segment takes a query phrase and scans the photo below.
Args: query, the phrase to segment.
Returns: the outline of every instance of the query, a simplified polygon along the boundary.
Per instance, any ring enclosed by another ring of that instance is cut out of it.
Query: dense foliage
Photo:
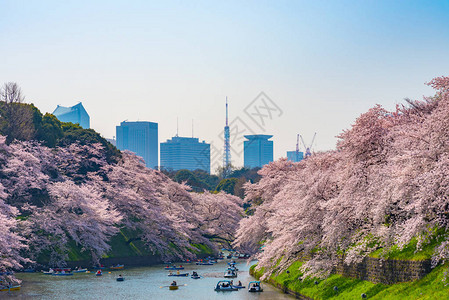
[[[109,240],[122,227],[140,232],[140,237],[153,252],[165,259],[182,258],[193,258],[196,249],[191,244],[204,244],[217,251],[217,245],[209,238],[214,238],[223,241],[231,241],[241,217],[241,199],[224,193],[216,194],[205,193],[199,194],[189,192],[189,187],[172,181],[160,172],[146,168],[142,160],[132,153],[124,152],[120,161],[114,164],[108,164],[104,149],[101,144],[88,145],[72,144],[66,147],[49,148],[34,142],[17,142],[7,145],[3,136],[0,140],[0,184],[2,185],[0,217],[4,219],[2,226],[6,226],[2,233],[10,234],[4,237],[16,241],[10,246],[18,251],[1,252],[2,256],[9,258],[1,263],[7,266],[17,266],[22,257],[16,255],[21,248],[28,247],[27,257],[34,259],[42,252],[50,253],[52,265],[61,265],[67,257],[67,246],[70,241],[74,241],[91,254],[94,262],[110,249]],[[22,216],[23,221],[14,221],[17,215]],[[22,230],[14,230],[20,225]]]
[[[224,191],[229,194],[238,196],[243,199],[244,197],[244,184],[248,181],[252,183],[256,182],[260,179],[260,175],[256,172],[261,168],[253,168],[251,169],[243,167],[239,169],[233,169],[226,178],[223,178],[224,171],[219,172],[218,176],[199,169],[194,171],[186,170],[185,169],[176,171],[164,169],[160,170],[173,180],[179,183],[184,183],[190,186],[193,191],[202,192],[203,190],[214,191]]]
[[[95,263],[111,249],[111,240],[122,228],[133,232],[134,238],[142,241],[153,254],[164,260],[194,258],[200,251],[195,245],[201,245],[218,252],[219,244],[229,244],[233,239],[243,212],[241,198],[223,193],[193,193],[189,186],[175,182],[159,171],[146,168],[143,160],[130,152],[120,152],[92,129],[84,129],[72,123],[62,123],[50,114],[42,115],[34,106],[15,101],[0,101],[1,117],[0,132],[11,132],[13,139],[0,134],[0,273],[12,269],[19,269],[38,260],[42,256],[47,257],[52,266],[65,265],[71,245],[75,245]],[[18,106],[21,111],[32,112],[31,122],[22,123],[22,131],[9,128],[5,107],[15,113]]]
[[[360,261],[363,257],[378,249],[386,251],[392,247],[402,247],[415,239],[417,250],[434,239],[437,234],[443,235],[443,242],[436,246],[433,258],[433,265],[446,261],[449,256],[449,237],[444,234],[449,228],[449,77],[441,77],[431,81],[429,85],[436,89],[436,94],[421,101],[407,101],[409,105],[398,105],[395,111],[390,112],[377,105],[360,116],[350,130],[346,130],[340,135],[336,150],[317,154],[299,163],[292,163],[286,160],[280,160],[269,164],[260,171],[262,178],[259,182],[246,186],[246,198],[255,208],[254,215],[241,221],[236,245],[254,253],[264,244],[263,252],[257,254],[260,261],[258,267],[267,270],[266,276],[277,270],[283,270],[298,259],[305,261],[301,268],[307,274],[327,276],[342,255],[347,263]]]

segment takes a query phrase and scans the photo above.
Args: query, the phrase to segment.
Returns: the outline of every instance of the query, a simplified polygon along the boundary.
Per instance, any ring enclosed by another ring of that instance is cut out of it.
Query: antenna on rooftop
[[[178,116],[177,119],[177,126],[176,133],[176,137],[178,137],[179,127]]]
[[[192,118],[192,139],[194,136],[194,121]]]

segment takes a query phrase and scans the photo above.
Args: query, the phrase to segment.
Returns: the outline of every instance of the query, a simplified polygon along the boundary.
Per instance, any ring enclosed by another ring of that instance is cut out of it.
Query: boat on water
[[[177,281],[173,281],[169,286],[169,290],[177,290],[179,287],[176,282]]]
[[[60,272],[54,272],[50,275],[55,276],[71,276],[74,274],[71,272],[67,272],[64,271]]]
[[[15,273],[11,271],[6,271],[4,272],[0,272],[0,276],[5,275],[12,275]]]
[[[191,277],[193,279],[199,279],[202,277],[200,276],[199,276],[197,272],[193,271]]]
[[[237,291],[240,289],[238,288],[237,288],[231,284],[231,281],[227,280],[221,280],[223,281],[219,281],[214,289],[216,291]]]
[[[189,273],[181,273],[177,274],[169,273],[168,276],[172,276],[185,277],[189,276]]]
[[[0,286],[0,291],[17,291],[21,289],[21,285],[11,285],[7,286]]]
[[[95,275],[98,276],[102,276],[102,271],[100,270],[98,270]]]
[[[55,272],[70,272],[72,271],[71,268],[57,268],[53,269]]]
[[[227,270],[224,274],[224,277],[227,278],[233,278],[237,277],[237,275],[236,271],[231,270]]]
[[[119,275],[116,279],[116,281],[124,281],[124,277],[121,275]]]
[[[123,264],[121,265],[122,264],[118,264],[114,266],[111,266],[110,269],[113,270],[119,270],[124,269],[124,265]]]
[[[234,288],[241,289],[245,288],[245,286],[241,285],[233,285]]]
[[[42,273],[45,275],[52,275],[55,271],[51,268],[47,271],[43,271],[42,269]]]
[[[183,268],[181,264],[179,267],[177,267],[174,265],[172,266],[167,266],[166,265],[165,270],[184,270],[184,266]]]
[[[251,281],[248,285],[248,292],[263,292],[263,289],[262,289],[260,281]]]
[[[75,270],[72,272],[77,273],[86,273],[88,270],[85,268],[81,269],[83,268],[79,268]]]
[[[214,263],[213,263],[209,261],[210,262],[197,262],[196,265],[214,265]]]
[[[105,266],[103,265],[96,265],[98,266],[94,266],[93,269],[100,270],[105,269]]]

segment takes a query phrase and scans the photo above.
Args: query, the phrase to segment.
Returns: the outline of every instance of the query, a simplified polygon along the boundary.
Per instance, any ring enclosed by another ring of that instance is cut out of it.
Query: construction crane
[[[305,158],[310,157],[312,155],[311,150],[312,147],[316,136],[316,132],[315,132],[312,140],[309,146],[306,145],[302,136],[300,135],[299,135],[301,139],[303,145],[305,149]],[[297,142],[297,150],[299,146]],[[299,151],[298,149],[297,151]]]

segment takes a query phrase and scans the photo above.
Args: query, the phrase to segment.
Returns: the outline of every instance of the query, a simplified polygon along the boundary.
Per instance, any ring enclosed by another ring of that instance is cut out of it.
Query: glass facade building
[[[298,156],[296,152],[297,151],[287,151],[287,158],[289,161],[298,162],[304,159],[304,153],[302,152],[298,152]]]
[[[250,168],[258,167],[262,167],[272,161],[273,161],[273,141],[268,140],[274,136],[270,135],[245,135],[244,137],[249,140],[244,141],[244,166]]]
[[[66,107],[58,105],[56,109],[51,113],[56,116],[61,122],[70,122],[75,124],[79,124],[82,128],[86,129],[90,128],[90,118],[87,112],[83,106],[81,102],[71,107]]]
[[[141,121],[131,122],[125,121],[121,122],[120,126],[116,126],[116,145],[119,150],[128,150],[133,152],[144,159],[145,163],[148,168],[153,168],[157,169],[158,165],[158,124],[153,122]]]
[[[161,159],[160,166],[168,170],[178,170],[185,169],[193,171],[194,170],[200,169],[210,173],[210,144],[203,142],[205,141],[199,142],[198,138],[180,137],[176,136],[160,144],[160,151]]]

